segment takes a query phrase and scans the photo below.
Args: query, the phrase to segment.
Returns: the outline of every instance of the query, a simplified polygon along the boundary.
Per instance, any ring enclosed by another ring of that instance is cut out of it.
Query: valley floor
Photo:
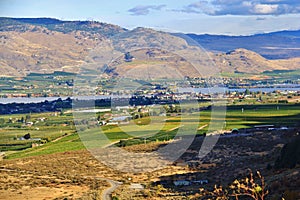
[[[265,178],[269,192],[268,199],[277,199],[284,194],[299,198],[299,192],[300,178],[299,165],[292,169],[284,169],[276,170],[272,167],[280,154],[280,150],[283,145],[293,140],[299,130],[294,129],[289,131],[270,131],[256,132],[247,136],[220,138],[217,144],[207,156],[200,160],[197,156],[204,137],[196,137],[192,145],[177,161],[163,169],[145,173],[122,173],[106,166],[97,160],[86,150],[75,151],[7,160],[1,160],[0,177],[0,199],[102,199],[103,192],[112,186],[111,181],[121,182],[123,184],[113,188],[112,195],[121,199],[187,199],[187,197],[197,199],[205,199],[203,191],[211,191],[215,185],[221,185],[225,187],[236,179],[244,178],[248,174],[250,168],[253,172],[260,171]],[[145,151],[152,151],[164,145],[163,143],[153,143],[124,147],[128,151],[138,152]],[[192,181],[199,180],[208,180],[208,185],[193,184],[186,186],[175,186],[173,182],[180,180]],[[143,188],[135,189],[131,184],[141,185]]]

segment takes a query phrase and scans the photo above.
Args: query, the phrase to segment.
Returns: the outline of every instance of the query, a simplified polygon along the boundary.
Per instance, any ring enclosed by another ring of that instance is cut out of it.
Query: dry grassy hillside
[[[289,70],[295,69],[299,69],[300,67],[300,58],[291,58],[291,59],[275,60],[270,61],[275,64],[279,65],[287,69],[291,69]]]
[[[194,47],[189,45],[184,39],[165,33],[159,32],[149,29],[139,28],[129,31],[113,25],[104,24],[96,22],[67,22],[51,19],[23,19],[20,21],[0,18],[0,72],[1,76],[23,76],[32,72],[43,73],[47,73],[55,71],[65,71],[77,73],[82,65],[90,61],[91,52],[98,48],[108,38],[112,39],[112,43],[116,50],[124,53],[126,49],[135,50],[142,49],[146,47],[162,49],[160,52],[155,52],[151,54],[141,51],[132,52],[135,57],[139,57],[139,62],[135,61],[130,63],[122,63],[110,71],[121,76],[127,73],[130,69],[134,68],[134,73],[131,73],[129,77],[136,78],[144,78],[146,73],[148,77],[169,78],[176,78],[177,76],[204,76],[210,75],[217,71],[224,72],[260,73],[265,71],[295,69],[300,69],[300,58],[296,58],[285,60],[268,60],[256,53],[245,49],[239,49],[226,53],[222,53],[216,54],[203,52],[195,54]],[[190,61],[196,58],[199,60],[199,66],[200,74],[192,67],[191,63],[184,62],[185,59]],[[181,55],[173,56],[169,55],[174,52]]]
[[[98,42],[100,42],[102,38],[97,39],[86,36],[83,32],[77,31],[69,34],[65,34],[58,32],[48,30],[42,27],[40,30],[33,32],[26,32],[22,33],[14,32],[1,32],[0,61],[1,59],[1,74],[12,76],[21,76],[33,72],[43,73],[56,71],[65,71],[76,72],[77,66],[83,63],[90,49],[96,46]]]
[[[265,71],[280,70],[288,69],[288,67],[281,64],[281,61],[268,60],[256,53],[245,49],[237,49],[235,50],[227,53],[221,54],[216,54],[212,56],[217,65],[218,66],[219,66],[223,73],[224,72],[233,72],[254,73],[260,73]]]

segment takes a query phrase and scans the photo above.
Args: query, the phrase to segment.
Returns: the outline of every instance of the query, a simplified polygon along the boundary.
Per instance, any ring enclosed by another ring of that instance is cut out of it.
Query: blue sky
[[[300,29],[300,0],[184,0],[180,1],[170,0],[109,0],[107,1],[95,0],[0,0],[0,16],[11,17],[50,17],[67,20],[93,20],[115,24],[130,29],[137,27],[149,27],[161,30],[173,32],[222,34],[233,35],[245,35],[282,30],[293,30]]]

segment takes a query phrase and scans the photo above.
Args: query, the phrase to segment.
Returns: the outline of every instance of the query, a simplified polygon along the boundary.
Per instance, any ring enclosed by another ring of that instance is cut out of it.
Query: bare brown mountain
[[[130,47],[130,41],[141,41],[141,44],[151,40],[152,44],[169,41],[165,44],[172,48],[172,44],[182,47],[186,51],[182,54],[189,56],[188,51],[193,48],[181,38],[149,29],[139,28],[129,31],[117,26],[97,22],[61,21],[54,19],[43,18],[37,19],[22,19],[0,18],[0,72],[1,76],[23,76],[32,72],[45,73],[56,71],[78,72],[79,68],[87,62],[92,51],[100,46],[103,42],[109,38],[115,38],[114,44],[123,41]],[[204,58],[201,64],[201,70],[205,71],[217,66],[221,72],[225,72],[260,73],[266,71],[296,69],[300,69],[300,58],[296,58],[284,60],[268,60],[256,53],[245,49],[238,49],[225,53],[208,53],[215,65],[211,65],[210,61]],[[140,69],[140,71],[150,70],[153,76],[161,75],[159,70],[163,70],[167,72],[171,70],[176,70],[182,74],[191,76],[195,74],[189,65],[181,63],[181,58],[169,57],[169,60],[162,53],[155,52],[156,61],[152,57],[151,66],[137,62],[134,63],[136,69]],[[133,67],[125,63],[118,68],[113,69],[119,76],[126,72],[126,68]],[[138,78],[139,73],[134,73],[133,77]],[[165,63],[161,62],[164,58]]]
[[[39,19],[20,19],[0,18],[0,70],[1,76],[23,76],[31,72],[46,73],[56,71],[62,71],[77,72],[80,65],[85,63],[85,59],[89,53],[91,49],[95,48],[100,42],[104,40],[110,35],[116,34],[125,31],[125,30],[117,26],[95,22],[83,22],[77,21],[63,22],[58,20],[45,18]]]
[[[1,32],[0,34],[1,39],[0,54],[1,74],[9,76],[22,76],[32,72],[45,73],[55,71],[67,71],[76,72],[76,67],[84,62],[85,57],[90,48],[97,45],[97,41],[92,40],[87,38],[83,38],[80,33],[63,34],[63,33],[46,30],[44,28],[34,32],[27,31],[22,33],[16,32]]]
[[[121,76],[128,78],[147,80],[152,79],[181,79],[187,76],[191,77],[196,76],[201,76],[201,74],[188,62],[180,56],[176,55],[164,50],[154,49],[142,49],[131,52],[130,54],[134,59],[130,62],[126,62],[123,57],[120,57],[111,64],[107,70],[108,74],[116,75]]]
[[[247,73],[261,73],[265,71],[280,70],[288,70],[299,69],[300,67],[299,63],[300,59],[299,58],[295,58],[283,60],[268,60],[255,52],[244,49],[237,49],[227,53],[217,54],[211,54],[214,61],[220,68],[221,72],[227,72],[234,73],[232,72]]]

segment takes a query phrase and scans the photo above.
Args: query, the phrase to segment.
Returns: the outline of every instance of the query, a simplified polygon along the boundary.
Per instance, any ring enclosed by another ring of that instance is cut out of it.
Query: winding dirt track
[[[95,178],[95,179],[107,181],[111,186],[102,192],[102,196],[101,199],[104,200],[112,200],[112,199],[111,195],[113,191],[117,189],[121,184],[122,186],[122,182],[118,182],[110,179],[98,177],[84,176],[84,178]],[[20,172],[20,170],[10,169],[4,168],[0,168],[0,171],[13,172]],[[21,170],[22,172],[31,173],[29,174],[33,174],[35,173],[30,171]]]
[[[110,183],[111,185],[111,187],[103,191],[102,196],[102,200],[112,200],[112,199],[111,195],[113,191],[117,189],[122,183],[121,182],[117,182],[109,179],[101,179],[104,180]]]

